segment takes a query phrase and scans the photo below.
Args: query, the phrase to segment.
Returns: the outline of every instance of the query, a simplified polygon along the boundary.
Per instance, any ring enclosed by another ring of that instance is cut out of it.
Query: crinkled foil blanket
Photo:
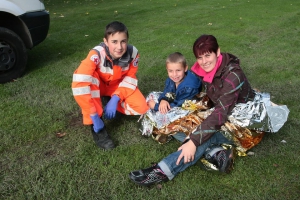
[[[275,133],[281,128],[286,121],[290,110],[284,105],[276,105],[270,101],[270,95],[267,93],[261,93],[257,92],[253,101],[237,104],[228,118],[228,121],[222,126],[220,131],[230,140],[234,141],[236,152],[239,156],[247,156],[246,152],[260,142],[266,132],[270,132]],[[208,97],[205,94],[201,93],[197,96],[197,100],[188,100],[180,107],[171,108],[167,114],[163,114],[149,110],[142,118],[141,124],[141,128],[142,135],[153,136],[153,138],[162,144],[166,143],[170,135],[176,134],[178,132],[184,132],[187,136],[194,131],[199,124],[213,111]],[[152,92],[148,95],[147,100],[152,99],[156,101],[161,93],[162,92]]]

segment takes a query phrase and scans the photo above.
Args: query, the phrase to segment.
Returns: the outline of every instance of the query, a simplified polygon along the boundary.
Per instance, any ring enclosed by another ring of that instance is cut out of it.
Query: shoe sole
[[[137,184],[141,186],[148,186],[152,185],[156,183],[166,182],[169,180],[162,180],[150,183],[145,183],[139,182],[134,180],[133,176],[130,174],[129,175],[130,180]]]
[[[106,150],[110,151],[108,150],[112,150],[116,147],[113,147],[105,148],[96,144],[100,149]]]

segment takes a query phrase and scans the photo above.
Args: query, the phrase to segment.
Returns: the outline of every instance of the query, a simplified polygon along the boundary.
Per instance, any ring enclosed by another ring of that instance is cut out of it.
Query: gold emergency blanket
[[[187,136],[196,129],[207,116],[213,111],[208,110],[206,111],[195,111],[188,115],[173,122],[162,128],[158,129],[154,128],[152,135],[155,140],[162,144],[166,143],[168,141],[168,137],[179,132],[183,132]],[[264,132],[260,131],[250,130],[247,128],[240,127],[229,122],[226,122],[224,126],[223,125],[221,129],[223,133],[228,139],[233,140],[236,147],[236,153],[240,156],[246,156],[246,152],[260,142],[263,137]]]
[[[212,104],[211,103],[208,97],[203,95],[201,92],[197,97],[199,101],[193,100],[195,101],[188,100],[190,101],[184,101],[186,102],[182,105],[183,109],[191,111],[189,112],[191,113],[174,121],[169,124],[164,126],[161,128],[153,127],[152,137],[161,144],[165,143],[169,140],[169,136],[177,133],[178,132],[182,132],[186,134],[186,136],[187,136],[194,131],[197,127],[212,111],[213,110],[209,110]]]

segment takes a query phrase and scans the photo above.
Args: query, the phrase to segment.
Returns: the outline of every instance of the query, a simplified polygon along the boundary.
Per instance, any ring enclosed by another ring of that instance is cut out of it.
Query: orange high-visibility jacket
[[[113,60],[109,54],[108,48],[103,42],[91,50],[86,58],[81,63],[79,67],[75,71],[73,75],[72,89],[74,97],[76,101],[82,109],[83,119],[83,124],[93,124],[89,114],[97,112],[99,116],[102,116],[103,110],[100,98],[102,96],[111,96],[115,94],[119,96],[121,102],[137,90],[137,80],[136,75],[138,68],[138,62],[139,56],[138,51],[133,45],[128,45],[126,53],[118,60]]]

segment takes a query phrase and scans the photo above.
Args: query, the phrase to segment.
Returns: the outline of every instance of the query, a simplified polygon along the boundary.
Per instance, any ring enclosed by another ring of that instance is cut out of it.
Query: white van
[[[0,83],[4,83],[20,77],[25,71],[27,60],[27,49],[30,49],[42,42],[46,37],[48,33],[50,22],[50,17],[44,6],[43,0],[0,0]]]

